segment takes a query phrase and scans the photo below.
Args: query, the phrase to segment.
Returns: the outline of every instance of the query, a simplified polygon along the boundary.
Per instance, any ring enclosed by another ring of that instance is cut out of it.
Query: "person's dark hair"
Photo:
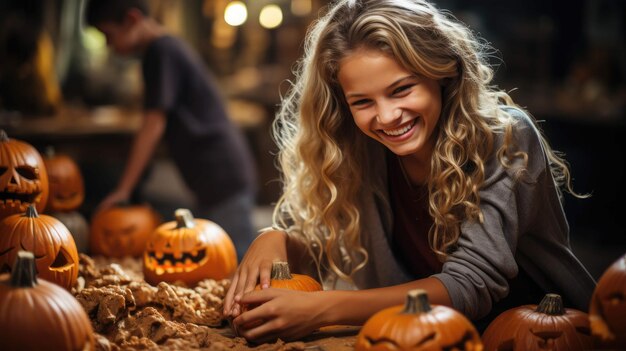
[[[88,25],[96,25],[105,22],[110,22],[121,23],[129,10],[134,8],[140,10],[145,16],[149,15],[149,7],[146,0],[89,0],[85,12],[85,18]]]

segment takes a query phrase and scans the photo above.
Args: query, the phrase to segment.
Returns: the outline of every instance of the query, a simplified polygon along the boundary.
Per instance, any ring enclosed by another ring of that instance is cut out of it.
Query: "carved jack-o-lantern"
[[[11,272],[13,264],[20,250],[27,250],[35,255],[38,277],[55,283],[69,290],[75,283],[78,275],[79,261],[76,245],[71,234],[65,226],[57,219],[47,215],[39,215],[33,205],[27,208],[26,214],[18,214],[9,216],[0,221],[0,272]]]
[[[29,144],[15,139],[9,139],[4,130],[0,130],[0,219],[14,214],[24,213],[29,205],[34,204],[39,212],[43,211],[46,205],[48,196],[48,178],[45,166],[41,156],[35,148]]]
[[[80,169],[73,159],[66,155],[60,154],[55,154],[53,149],[50,146],[46,151],[44,161],[48,175],[49,183],[49,193],[47,207],[47,211],[71,211],[79,208],[84,199],[84,185],[82,175]]]
[[[589,325],[588,317],[586,313],[573,309],[564,309],[560,295],[554,294],[547,294],[538,305],[526,305],[514,308],[506,311],[493,320],[483,334],[483,340],[486,350],[515,351],[537,351],[541,350],[570,351],[587,350],[593,346]]]
[[[10,275],[6,274],[0,275],[0,342],[2,350],[95,350],[93,330],[89,318],[80,303],[67,291],[55,284],[37,279],[35,269],[34,257],[31,252],[21,251],[17,255],[17,260],[12,263],[15,268]]]
[[[90,242],[91,252],[94,255],[103,255],[109,257],[118,257],[131,256],[138,257],[142,255],[149,237],[157,226],[160,224],[160,217],[149,205],[135,205],[119,204],[97,213],[92,217],[91,224]]]
[[[365,324],[359,333],[355,347],[355,351],[376,350],[401,350],[430,351],[447,350],[482,351],[483,347],[478,333],[470,321],[458,312],[445,306],[436,305],[431,307],[426,292],[420,289],[408,291],[406,304],[402,306],[391,307],[374,314]]]
[[[590,306],[589,316],[593,335],[599,338],[601,342],[608,347],[620,349],[626,349],[626,254],[615,262],[602,274],[593,294]]]
[[[180,281],[192,286],[202,279],[224,279],[234,272],[238,263],[234,244],[228,235],[220,226],[213,222],[205,219],[194,219],[190,211],[186,209],[178,209],[175,213],[176,220],[162,224],[154,232],[150,238],[144,254],[144,278],[149,283],[155,285],[162,281],[171,282]]]

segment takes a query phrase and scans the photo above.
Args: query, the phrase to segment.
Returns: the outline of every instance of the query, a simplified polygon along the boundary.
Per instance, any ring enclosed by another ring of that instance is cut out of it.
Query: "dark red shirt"
[[[398,157],[393,156],[389,158],[388,166],[391,208],[394,214],[394,223],[392,237],[392,246],[394,251],[407,270],[413,274],[415,279],[425,278],[433,274],[441,272],[442,266],[429,244],[428,233],[434,221],[428,211],[428,191],[427,186],[418,186],[409,183],[408,179],[404,174]]]

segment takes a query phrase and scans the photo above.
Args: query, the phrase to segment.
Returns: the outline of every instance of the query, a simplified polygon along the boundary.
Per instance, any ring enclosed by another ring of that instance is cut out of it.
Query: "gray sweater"
[[[484,218],[483,223],[468,220],[463,223],[457,249],[450,254],[443,266],[442,272],[433,276],[441,281],[447,289],[454,307],[473,320],[483,317],[490,311],[494,303],[507,296],[509,289],[507,280],[516,277],[520,265],[536,283],[547,292],[559,293],[575,306],[567,306],[587,311],[595,282],[572,252],[569,243],[569,229],[537,130],[527,115],[516,109],[506,110],[519,120],[514,129],[517,147],[528,154],[527,174],[516,181],[513,169],[503,167],[495,156],[486,161],[485,181],[480,191],[480,205]],[[354,277],[357,287],[362,289],[395,285],[412,280],[410,276],[396,259],[391,249],[392,217],[387,188],[387,170],[384,147],[372,144],[372,158],[371,167],[376,173],[371,188],[364,187],[360,199],[363,222],[361,242],[369,254],[369,261]],[[497,135],[495,143],[496,150],[502,143],[501,135]]]

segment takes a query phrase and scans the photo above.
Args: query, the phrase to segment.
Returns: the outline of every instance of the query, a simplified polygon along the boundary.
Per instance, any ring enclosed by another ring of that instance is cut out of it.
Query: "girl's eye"
[[[393,90],[392,95],[398,94],[410,89],[413,86],[411,85],[403,85],[405,86],[401,86]]]
[[[354,101],[349,105],[356,106],[361,106],[366,104],[370,102],[369,101],[368,99],[361,99],[359,100]]]

